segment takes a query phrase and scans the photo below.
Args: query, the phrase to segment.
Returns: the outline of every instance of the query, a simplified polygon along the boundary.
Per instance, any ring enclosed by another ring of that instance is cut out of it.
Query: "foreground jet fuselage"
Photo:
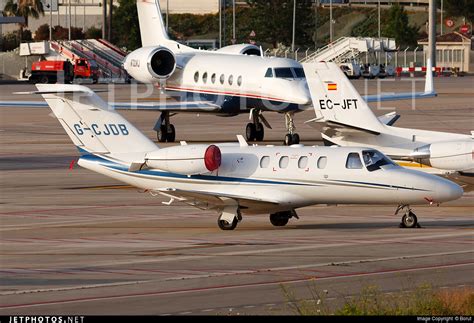
[[[170,202],[179,201],[204,209],[216,210],[220,214],[218,224],[223,229],[233,229],[242,218],[242,214],[271,213],[270,220],[276,226],[285,225],[291,217],[297,217],[295,209],[315,204],[394,204],[407,209],[402,221],[405,226],[416,226],[416,216],[410,211],[409,204],[439,203],[459,198],[463,190],[457,185],[442,178],[399,167],[377,150],[361,148],[306,147],[295,145],[290,147],[266,146],[250,146],[240,137],[240,144],[192,145],[174,146],[160,149],[151,141],[115,111],[109,110],[107,104],[86,87],[74,85],[36,85],[74,143],[84,153],[78,162],[81,166],[129,184],[170,198]]]

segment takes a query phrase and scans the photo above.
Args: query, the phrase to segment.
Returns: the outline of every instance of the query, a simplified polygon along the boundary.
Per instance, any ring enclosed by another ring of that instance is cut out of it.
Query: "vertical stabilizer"
[[[115,111],[110,108],[100,97],[87,87],[76,85],[52,84],[36,84],[39,91],[35,94],[41,94],[75,145],[80,148],[92,153],[101,153],[118,154],[123,153],[146,152],[159,149],[149,138],[144,135],[123,117]]]
[[[164,45],[169,39],[164,23],[159,3],[159,0],[137,0],[137,7],[140,29],[141,39],[142,43],[142,47],[151,46]]]
[[[380,132],[383,126],[349,80],[335,63],[316,62],[310,63],[302,63],[316,115],[321,121],[332,122],[337,124],[366,130],[372,132]]]

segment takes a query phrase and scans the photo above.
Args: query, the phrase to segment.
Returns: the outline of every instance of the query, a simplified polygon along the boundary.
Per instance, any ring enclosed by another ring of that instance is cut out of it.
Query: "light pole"
[[[166,30],[168,33],[168,27],[169,11],[169,0],[167,0],[166,5]]]
[[[219,48],[223,47],[222,46],[222,0],[218,0],[219,8]]]
[[[53,26],[52,28],[53,21],[52,6],[52,0],[50,0],[49,5],[48,3],[49,7],[50,20],[49,27],[49,39],[51,42],[52,38],[52,30]],[[59,8],[58,9],[59,11]]]
[[[381,15],[380,0],[378,2],[378,38],[381,38]]]
[[[430,57],[432,66],[436,67],[436,7],[435,0],[429,0],[429,39]]]
[[[68,40],[71,40],[71,0],[69,0],[68,3]]]
[[[330,43],[332,43],[333,39],[333,26],[332,9],[332,0],[330,0],[330,21],[329,19],[330,27]]]
[[[441,13],[440,26],[440,34],[443,35],[443,0],[441,0],[441,6],[440,11],[441,9],[440,15]]]
[[[235,0],[233,0],[233,43],[236,43],[236,17],[235,14],[236,16],[235,8],[236,10],[235,5]]]
[[[315,51],[317,48],[317,33],[318,13],[319,0],[316,0],[315,7],[315,26],[314,37]]]
[[[293,12],[293,16],[292,37],[292,43],[291,48],[292,52],[294,52],[295,42],[295,27],[296,9],[296,0],[294,0]]]

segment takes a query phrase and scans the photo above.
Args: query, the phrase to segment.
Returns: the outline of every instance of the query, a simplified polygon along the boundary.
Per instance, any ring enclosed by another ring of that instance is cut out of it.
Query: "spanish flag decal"
[[[336,91],[337,89],[337,84],[335,83],[328,83],[327,86],[328,91]]]

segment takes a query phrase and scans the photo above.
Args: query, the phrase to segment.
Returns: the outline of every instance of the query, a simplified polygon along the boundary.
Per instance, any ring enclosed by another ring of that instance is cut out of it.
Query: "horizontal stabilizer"
[[[384,115],[378,117],[379,121],[386,125],[391,126],[400,118],[400,115],[395,112],[391,112]]]

